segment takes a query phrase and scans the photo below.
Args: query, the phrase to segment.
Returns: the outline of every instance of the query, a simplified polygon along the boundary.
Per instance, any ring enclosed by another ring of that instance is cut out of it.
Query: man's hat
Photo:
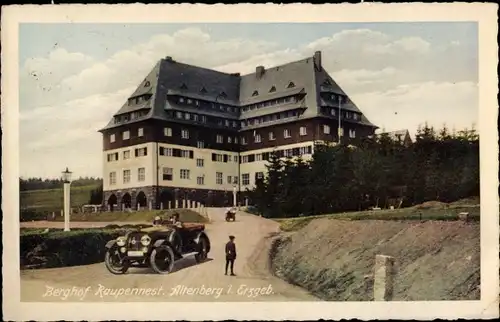
[[[231,235],[228,237],[231,239],[235,239],[235,236]]]

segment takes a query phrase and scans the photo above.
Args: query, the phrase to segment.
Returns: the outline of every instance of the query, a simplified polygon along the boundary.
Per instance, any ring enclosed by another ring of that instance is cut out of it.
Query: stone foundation
[[[149,186],[147,187],[133,188],[104,191],[103,193],[104,197],[103,204],[106,209],[111,210],[111,204],[115,205],[112,210],[117,211],[123,209],[122,207],[134,209],[143,208],[161,209],[184,208],[189,208],[196,203],[199,203],[205,207],[219,207],[232,206],[233,202],[233,192],[229,191],[200,189],[195,189],[172,187],[160,187],[157,195],[157,186]],[[244,202],[239,198],[242,194],[240,191],[237,195],[237,202]]]

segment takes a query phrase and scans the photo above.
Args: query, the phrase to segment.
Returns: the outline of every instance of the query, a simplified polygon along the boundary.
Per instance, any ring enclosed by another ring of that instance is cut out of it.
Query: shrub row
[[[21,268],[49,268],[82,265],[87,265],[104,261],[105,245],[108,241],[116,238],[127,231],[124,229],[76,229],[69,232],[65,232],[60,230],[54,231],[49,231],[45,233],[35,230],[23,232],[20,237],[20,260]]]

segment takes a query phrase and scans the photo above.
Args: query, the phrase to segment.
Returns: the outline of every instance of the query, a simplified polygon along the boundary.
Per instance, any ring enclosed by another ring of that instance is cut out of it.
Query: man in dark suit
[[[227,273],[229,265],[230,265],[231,272],[230,276],[235,276],[234,271],[234,262],[236,258],[236,246],[234,242],[235,237],[233,236],[229,236],[229,242],[227,242],[225,247],[226,257],[225,275],[227,275]]]

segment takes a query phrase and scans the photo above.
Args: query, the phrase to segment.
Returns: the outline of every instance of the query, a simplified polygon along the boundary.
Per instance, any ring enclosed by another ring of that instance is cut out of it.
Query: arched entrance
[[[146,208],[147,206],[147,198],[144,192],[142,191],[140,191],[137,195],[136,199],[136,203],[138,208]]]
[[[117,204],[117,198],[115,194],[113,194],[109,196],[107,203],[109,207],[110,211],[114,211],[115,204],[116,206]]]
[[[160,206],[164,209],[170,209],[175,207],[175,202],[174,204],[175,199],[173,193],[168,190],[163,190],[160,195],[159,198]]]
[[[122,198],[121,200],[121,204],[127,209],[132,207],[132,199],[130,194],[129,193],[125,193]]]

